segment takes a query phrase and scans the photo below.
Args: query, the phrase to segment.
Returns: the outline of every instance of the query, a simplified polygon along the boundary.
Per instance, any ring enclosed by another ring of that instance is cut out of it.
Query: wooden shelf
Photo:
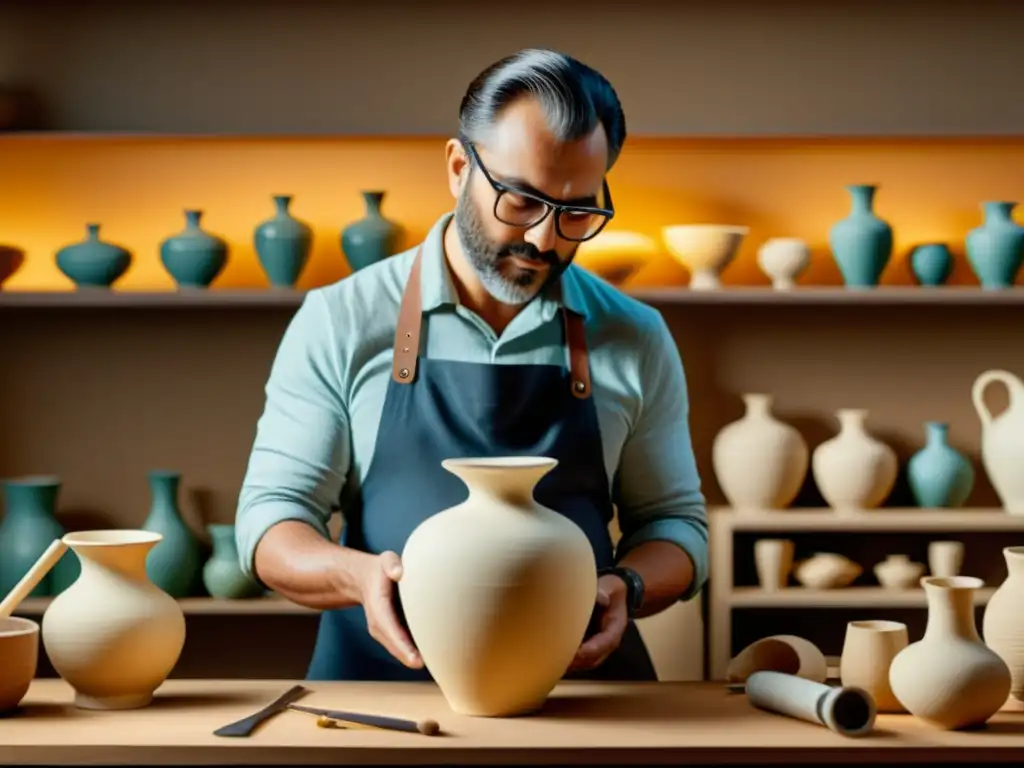
[[[824,590],[793,587],[771,592],[755,587],[734,588],[730,595],[731,606],[738,608],[791,608],[866,607],[882,609],[888,608],[925,607],[927,602],[922,588],[902,589],[888,589],[880,587],[863,586]],[[976,605],[986,605],[996,588],[984,588],[976,591]]]
[[[720,519],[722,524],[734,531],[854,531],[898,531],[913,532],[959,530],[970,531],[1024,531],[1024,516],[1011,515],[999,509],[942,509],[886,508],[858,511],[838,511],[831,509],[737,510],[726,507],[714,507],[709,510],[710,514]]]
[[[318,611],[301,606],[284,599],[267,597],[235,600],[197,597],[182,599],[178,601],[186,615],[254,615],[258,616],[275,615],[293,615],[314,614]],[[38,616],[45,612],[53,598],[30,598],[22,602],[15,613],[28,616]]]
[[[867,290],[852,290],[841,287],[811,287],[782,292],[760,287],[730,287],[715,291],[692,291],[682,285],[657,288],[627,289],[626,293],[643,302],[656,305],[720,305],[779,306],[860,305],[883,306],[943,306],[948,305],[995,306],[1024,305],[1024,287],[997,291],[968,286],[956,286],[940,288],[906,287],[883,287]],[[160,291],[135,291],[88,288],[68,291],[34,291],[0,290],[0,308],[175,308],[220,307],[228,308],[271,307],[295,308],[303,301],[306,291],[298,289],[253,288],[249,289],[183,289]]]

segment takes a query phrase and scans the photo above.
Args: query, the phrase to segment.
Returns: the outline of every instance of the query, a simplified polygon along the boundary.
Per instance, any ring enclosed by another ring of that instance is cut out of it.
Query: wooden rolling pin
[[[36,562],[0,603],[0,619],[10,617],[21,603],[56,564],[68,549],[62,540],[58,539],[53,541]]]

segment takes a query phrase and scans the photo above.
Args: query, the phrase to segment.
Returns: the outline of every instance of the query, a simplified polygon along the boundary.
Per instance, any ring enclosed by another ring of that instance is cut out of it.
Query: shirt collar
[[[448,212],[438,219],[429,231],[422,244],[421,267],[421,293],[422,311],[429,312],[444,306],[455,306],[458,302],[458,296],[448,267],[444,249],[444,234],[453,217],[453,212]],[[579,282],[578,267],[572,264],[563,274],[558,282],[546,288],[537,300],[542,304],[541,311],[544,318],[550,319],[560,307],[564,307],[585,318],[587,314]]]

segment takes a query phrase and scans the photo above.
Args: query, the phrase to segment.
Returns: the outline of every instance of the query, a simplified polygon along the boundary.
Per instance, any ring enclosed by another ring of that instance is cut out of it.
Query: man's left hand
[[[571,671],[590,670],[599,666],[618,648],[625,630],[628,624],[627,593],[626,585],[620,577],[610,574],[601,577],[598,581],[598,590],[596,604],[599,615],[597,632],[582,643],[570,667]]]

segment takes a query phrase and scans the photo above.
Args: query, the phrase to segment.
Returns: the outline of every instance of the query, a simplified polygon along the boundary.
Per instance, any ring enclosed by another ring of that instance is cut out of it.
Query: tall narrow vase
[[[910,488],[918,506],[926,508],[962,507],[973,488],[975,480],[974,469],[966,457],[949,445],[948,438],[949,426],[943,422],[925,422],[927,444],[909,459],[907,471]]]
[[[55,670],[75,691],[75,703],[79,708],[112,710],[142,708],[150,703],[157,688],[166,680],[177,662],[185,641],[185,619],[177,602],[147,580],[146,556],[160,539],[159,534],[127,529],[69,533],[63,540],[81,562],[81,577],[66,591],[54,599],[44,615],[41,628],[43,645]]]
[[[1008,572],[1007,578],[994,593],[985,609],[982,629],[985,643],[1002,658],[1011,671],[1011,695],[1019,701],[1024,701],[1024,609],[1024,547],[1007,547],[1003,550]]]
[[[554,459],[539,457],[446,460],[442,466],[459,477],[469,489],[468,499],[423,521],[411,534],[402,552],[403,576],[398,586],[408,627],[426,665],[452,709],[461,714],[481,716],[508,716],[538,709],[567,670],[585,634],[594,609],[597,586],[596,563],[592,546],[580,527],[568,518],[535,502],[533,492],[537,483],[558,464]]]
[[[923,639],[904,648],[893,660],[889,672],[890,687],[897,700],[913,715],[937,727],[952,730],[981,726],[1001,708],[1010,693],[1011,675],[1006,663],[980,639],[975,623],[974,596],[984,582],[974,577],[959,576],[947,578],[930,577],[922,579],[928,606],[928,617]]]
[[[53,541],[62,537],[66,531],[55,516],[61,481],[55,477],[24,477],[4,482],[4,513],[0,526],[0,596],[5,595],[15,586]],[[66,553],[30,593],[29,597],[45,597],[59,594],[72,584],[79,574],[79,566],[76,558],[70,553]]]
[[[254,244],[260,263],[272,286],[286,288],[294,287],[308,260],[312,245],[313,237],[312,228],[306,223],[295,218],[289,210],[293,197],[289,195],[274,195],[273,200],[276,210],[274,216],[260,224],[254,232]]]
[[[834,224],[830,230],[829,241],[832,252],[847,287],[854,288],[869,288],[877,285],[892,255],[893,243],[893,234],[891,226],[876,215],[873,209],[874,200],[877,189],[876,185],[850,185],[846,187],[852,199],[851,213],[846,218]]]
[[[155,585],[175,598],[182,598],[191,595],[196,587],[202,564],[202,557],[200,543],[182,518],[178,502],[178,494],[181,477],[180,473],[169,471],[153,471],[148,474],[152,500],[150,512],[143,526],[144,530],[161,534],[162,540],[149,553],[146,563],[148,576]]]
[[[992,201],[983,203],[984,223],[967,234],[966,241],[967,257],[972,269],[984,289],[1003,289],[1012,287],[1024,259],[1024,229],[1013,220],[1012,213],[1017,204],[1013,202]]]
[[[878,507],[887,499],[897,479],[898,467],[897,457],[893,449],[871,435],[866,428],[867,411],[863,409],[842,409],[837,412],[840,428],[839,434],[818,446],[812,455],[811,466],[816,485],[829,506],[838,510],[868,509]]]
[[[345,257],[353,271],[357,271],[395,254],[402,228],[382,215],[381,206],[386,193],[382,191],[363,191],[362,195],[366,209],[365,217],[345,227],[341,236],[341,244]]]
[[[225,267],[228,255],[228,246],[225,240],[202,229],[201,224],[203,212],[199,210],[185,210],[186,226],[181,232],[164,240],[160,247],[161,262],[179,287],[198,288],[207,288]]]
[[[207,529],[211,537],[213,552],[203,567],[203,584],[212,597],[223,599],[239,599],[259,596],[263,591],[260,585],[246,575],[241,568],[235,537],[235,526],[228,524],[209,524]]]

